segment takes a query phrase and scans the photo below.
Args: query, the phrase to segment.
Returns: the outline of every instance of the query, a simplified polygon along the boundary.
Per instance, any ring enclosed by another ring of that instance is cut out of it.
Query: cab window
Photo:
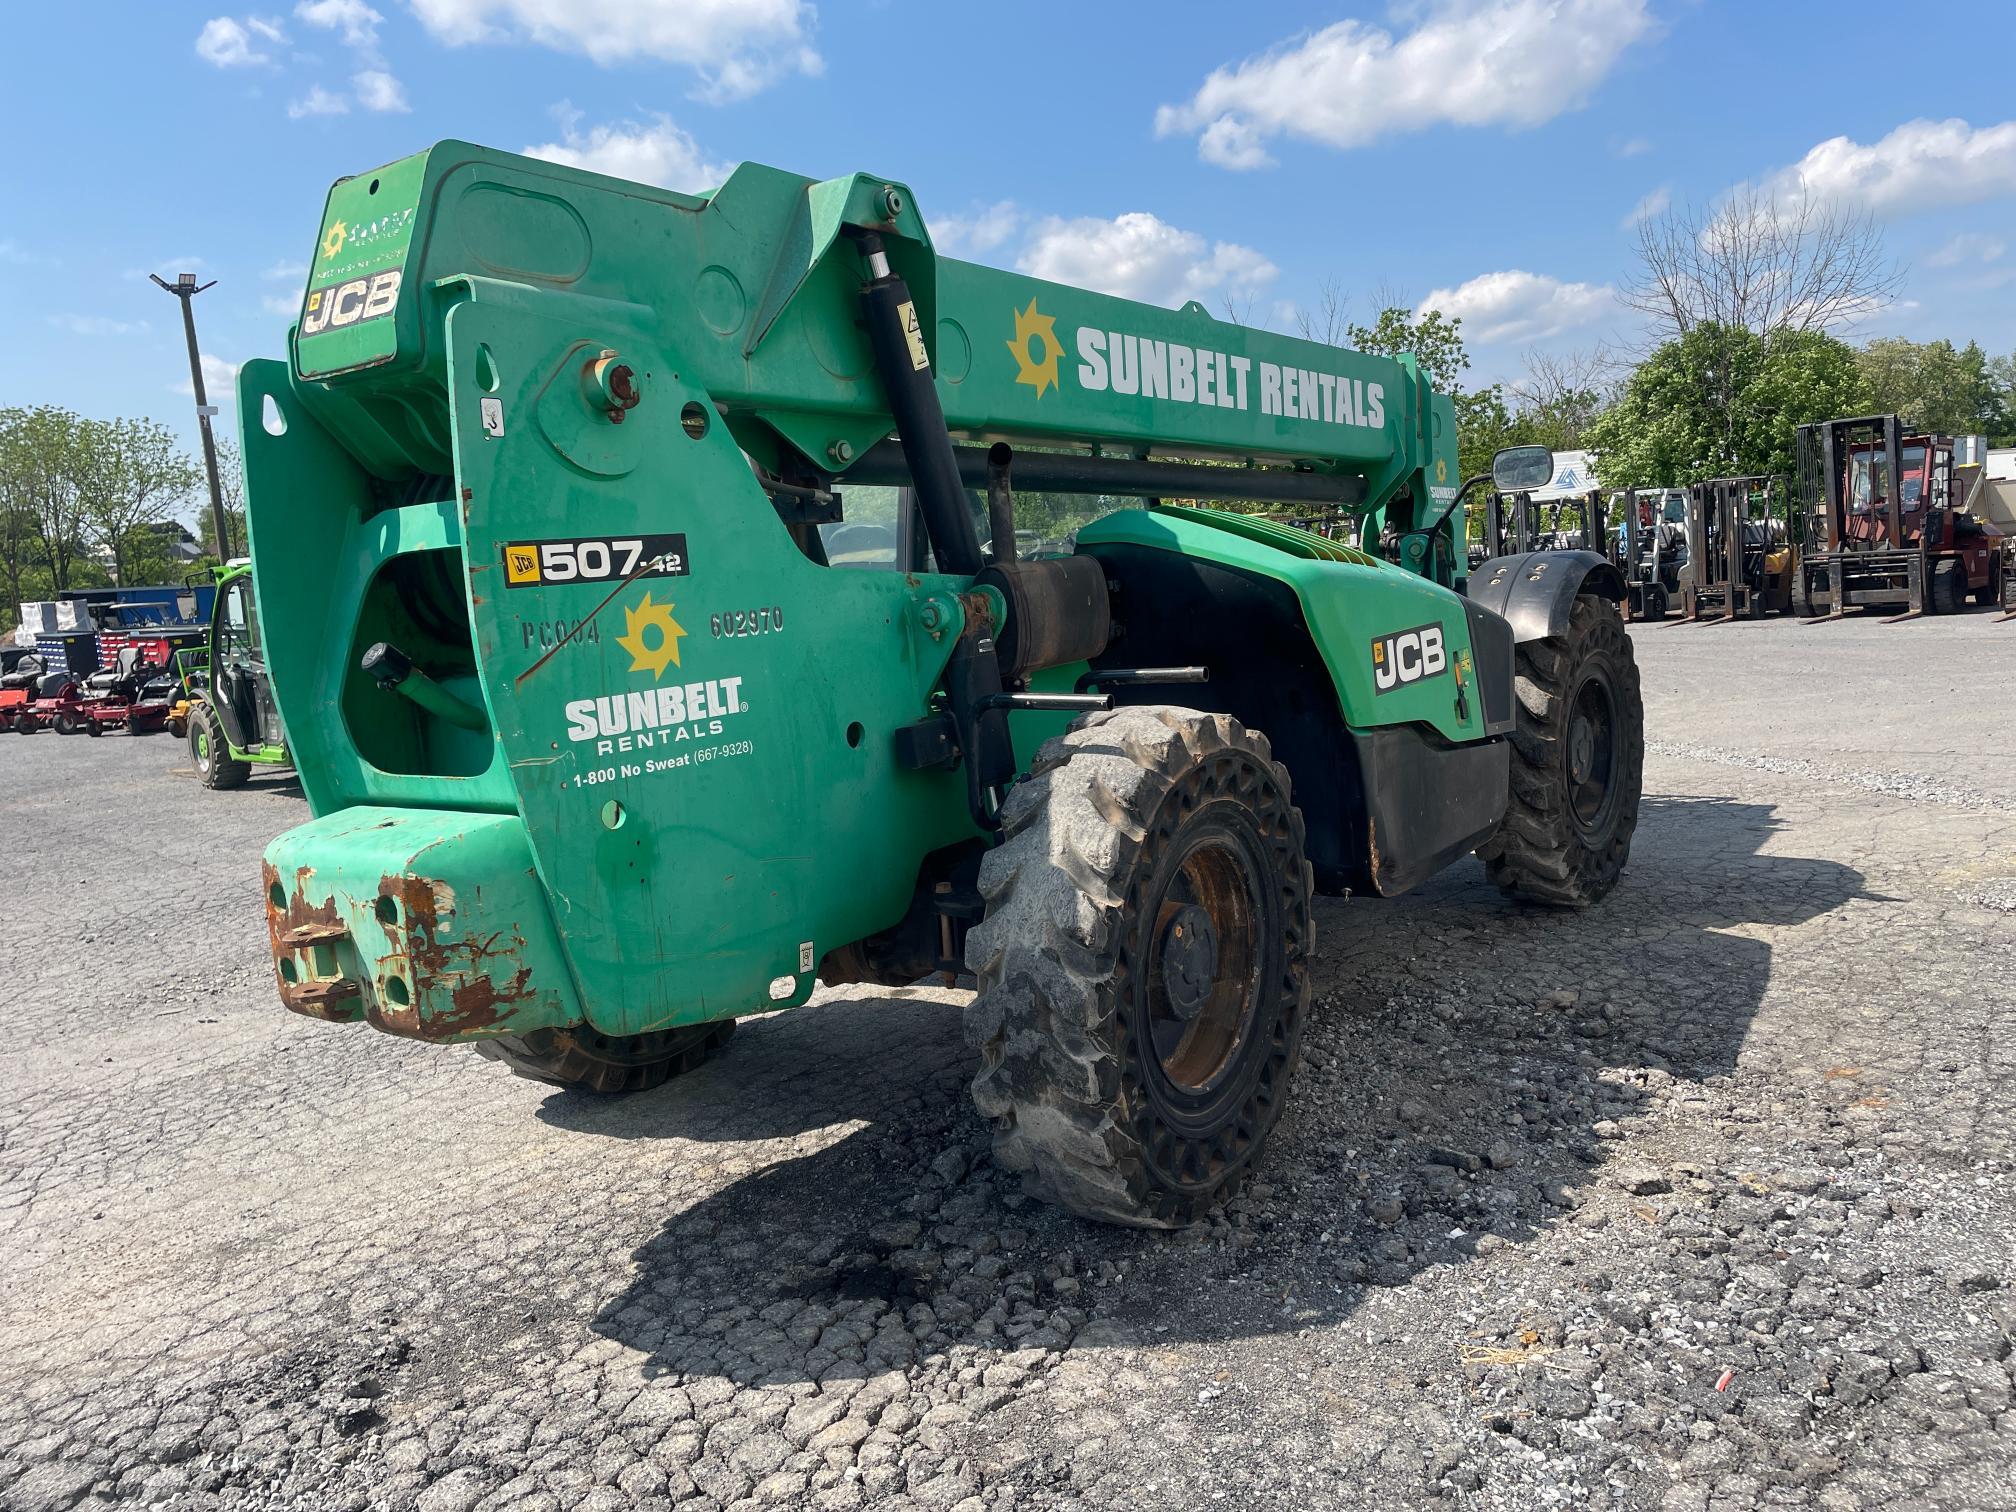
[[[226,590],[224,611],[220,624],[220,652],[224,661],[240,663],[257,661],[260,655],[257,621],[253,608],[250,579],[241,579]]]

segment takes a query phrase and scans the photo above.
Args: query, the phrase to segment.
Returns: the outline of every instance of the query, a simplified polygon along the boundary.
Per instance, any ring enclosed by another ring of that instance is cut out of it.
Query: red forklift
[[[2002,531],[1973,515],[1955,491],[1953,438],[1907,430],[1895,414],[1834,420],[1800,426],[1796,435],[1800,497],[1807,524],[1806,546],[1792,584],[1792,608],[1801,618],[1839,620],[1852,604],[1899,610],[1885,622],[1960,611],[1969,599],[1986,606],[2001,602],[2004,571]]]

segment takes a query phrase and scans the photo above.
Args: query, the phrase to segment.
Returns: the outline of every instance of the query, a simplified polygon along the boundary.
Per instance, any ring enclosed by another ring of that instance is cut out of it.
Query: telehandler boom
[[[264,876],[280,995],[295,1012],[478,1049],[535,1078],[609,1091],[651,1086],[700,1061],[741,1016],[803,1004],[817,980],[896,982],[971,967],[977,1102],[1032,1190],[1095,1217],[1182,1224],[1236,1188],[1282,1108],[1307,1011],[1312,892],[1401,892],[1474,849],[1509,894],[1574,907],[1600,899],[1620,876],[1637,816],[1643,717],[1615,568],[1591,551],[1510,555],[1466,581],[1454,411],[1410,359],[1363,355],[939,257],[907,187],[869,175],[817,182],[753,164],[696,197],[448,141],[331,188],[288,361],[250,362],[239,378],[252,558],[274,687],[314,818],[271,843]],[[1253,501],[1357,510],[1370,551],[1177,499]],[[1069,555],[1017,551],[1016,491],[1084,497]],[[886,551],[830,550],[894,487]],[[1552,458],[1535,448],[1500,454],[1497,487],[1544,482]]]

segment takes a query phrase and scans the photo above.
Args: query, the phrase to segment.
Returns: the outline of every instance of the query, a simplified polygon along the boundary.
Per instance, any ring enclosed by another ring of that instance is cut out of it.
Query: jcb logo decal
[[[1373,641],[1371,650],[1376,693],[1382,694],[1448,672],[1448,662],[1442,627],[1436,623],[1384,635]]]
[[[390,316],[395,312],[402,279],[402,269],[395,268],[372,276],[356,278],[309,291],[299,328],[301,336],[306,337]]]

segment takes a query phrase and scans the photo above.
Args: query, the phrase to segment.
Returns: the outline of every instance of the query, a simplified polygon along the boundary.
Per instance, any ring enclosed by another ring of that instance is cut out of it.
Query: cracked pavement
[[[1647,802],[1624,885],[1600,908],[1568,917],[1501,901],[1470,859],[1399,900],[1318,900],[1315,1012],[1292,1103],[1250,1191],[1212,1221],[1171,1236],[1098,1228],[1025,1200],[994,1168],[968,1099],[958,990],[839,988],[799,1012],[754,1018],[697,1074],[622,1101],[553,1092],[473,1056],[286,1014],[271,985],[257,867],[264,841],[306,815],[293,784],[264,776],[236,795],[202,791],[168,738],[6,739],[0,750],[12,890],[1,924],[12,1029],[0,1065],[0,1506],[25,1512],[116,1503],[195,1508],[573,1509],[775,1507],[1717,1507],[2016,1507],[2016,1210],[2009,1197],[2016,1133],[2016,707],[2016,628],[1978,614],[1898,625],[1637,628],[1648,715]]]

